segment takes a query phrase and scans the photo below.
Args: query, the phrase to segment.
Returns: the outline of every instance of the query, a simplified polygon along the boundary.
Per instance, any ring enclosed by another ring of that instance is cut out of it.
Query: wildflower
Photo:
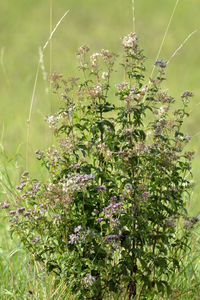
[[[22,213],[25,209],[26,208],[22,207],[18,209],[17,212],[18,213]]]
[[[25,183],[21,184],[21,185],[16,187],[16,189],[18,189],[20,191],[24,190],[23,189],[26,185],[26,183]]]
[[[31,190],[33,194],[35,194],[40,190],[40,186],[39,183],[35,183],[31,186],[30,190]]]
[[[181,96],[181,98],[184,98],[193,97],[193,93],[187,90],[187,91],[184,92]]]
[[[17,213],[15,212],[17,211],[13,210],[11,212],[10,210],[10,215],[15,215]]]
[[[69,237],[70,241],[69,239],[69,244],[77,244],[79,240],[79,236],[76,234],[71,234]]]
[[[104,185],[99,185],[101,186],[97,186],[96,188],[101,191],[106,191],[106,186]]]
[[[136,34],[132,32],[126,36],[125,35],[122,39],[122,44],[125,49],[130,48],[136,48],[138,45],[138,38]]]
[[[74,229],[75,234],[76,233],[80,231],[81,229],[82,231],[82,226],[80,225]]]
[[[1,204],[2,209],[6,209],[10,207],[10,203],[5,202]]]
[[[101,218],[98,218],[97,217],[96,222],[101,222],[105,219]]]
[[[118,151],[118,155],[122,155],[126,152],[123,151]]]
[[[98,58],[100,57],[100,53],[96,53],[91,56],[90,57],[91,62],[92,66],[92,68],[97,68],[98,62]]]
[[[118,203],[112,205],[113,209],[116,209],[120,207],[120,205],[121,207],[123,203],[122,202],[118,202]]]
[[[143,192],[142,195],[143,199],[145,199],[145,200],[151,197],[151,194],[150,193],[146,191],[147,192]]]
[[[50,129],[51,128],[55,128],[58,122],[58,117],[55,115],[50,115],[46,117],[47,124],[48,122],[49,124]]]
[[[133,189],[132,184],[129,183],[125,185],[124,188],[126,190],[132,190]]]
[[[108,235],[104,237],[104,240],[115,240],[119,238],[119,235]]]
[[[169,107],[170,106],[164,105],[160,107],[159,110],[159,114],[162,114],[160,115],[167,113],[169,109]]]
[[[62,78],[64,76],[61,74],[59,74],[55,72],[53,73],[51,73],[49,77],[50,81],[53,82],[54,82]]]
[[[116,202],[117,201],[117,197],[115,196],[114,196],[110,198],[110,202]]]
[[[175,101],[173,97],[168,95],[168,90],[163,90],[165,91],[162,91],[157,94],[157,99],[159,102],[168,103],[173,103]]]
[[[192,160],[195,153],[194,151],[190,151],[185,153],[185,157],[190,161]]]
[[[116,87],[118,90],[120,92],[126,89],[129,89],[130,87],[130,83],[129,83],[125,81],[126,82],[121,82],[120,84],[116,85]]]
[[[39,237],[37,236],[33,239],[32,240],[33,243],[37,243],[39,241]]]
[[[167,64],[168,63],[163,61],[165,60],[161,59],[159,59],[155,61],[154,66],[159,66],[161,68],[166,68]]]
[[[101,85],[99,84],[95,86],[90,88],[89,91],[89,96],[93,99],[97,98],[101,98],[103,94],[103,89]]]
[[[29,209],[24,213],[24,216],[28,216],[32,214],[33,212],[33,210]]]
[[[108,72],[103,72],[101,77],[103,77],[101,78],[105,80],[108,79],[109,75]]]
[[[198,216],[194,216],[191,221],[194,223],[196,223],[200,221],[199,217]]]
[[[42,158],[44,154],[45,153],[39,150],[36,150],[35,153],[37,156],[37,157],[39,160],[42,159]]]
[[[118,55],[109,50],[102,49],[101,51],[101,55],[104,62],[107,63],[112,66],[113,64],[112,58],[117,56]]]
[[[81,48],[80,46],[76,53],[77,56],[80,57],[89,52],[90,48],[86,45],[82,45]]]
[[[95,277],[94,278],[91,274],[87,273],[85,276],[85,281],[88,285],[92,286],[96,280]]]

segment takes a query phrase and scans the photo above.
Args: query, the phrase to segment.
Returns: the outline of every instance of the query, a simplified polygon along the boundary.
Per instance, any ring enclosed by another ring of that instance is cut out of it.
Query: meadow
[[[46,173],[40,169],[34,153],[36,149],[45,149],[54,142],[54,137],[44,121],[45,116],[55,111],[58,105],[57,97],[53,94],[48,80],[44,80],[41,68],[38,69],[39,53],[39,47],[43,47],[55,25],[67,10],[69,11],[58,28],[44,51],[44,64],[47,74],[54,72],[62,73],[66,77],[72,74],[78,74],[76,57],[75,53],[78,47],[83,44],[88,44],[94,53],[103,48],[111,49],[117,53],[121,52],[121,44],[120,37],[133,30],[133,15],[131,1],[112,0],[108,1],[83,0],[53,1],[11,0],[1,1],[0,6],[1,15],[0,26],[1,30],[0,35],[0,94],[1,98],[0,105],[1,116],[0,125],[1,131],[0,148],[0,172],[1,180],[0,201],[14,199],[12,194],[15,187],[18,183],[23,170],[28,169],[33,177],[46,178]],[[167,69],[167,86],[171,94],[177,98],[187,89],[195,93],[190,106],[191,112],[190,117],[186,120],[185,130],[192,138],[189,147],[197,153],[193,162],[194,188],[189,206],[189,214],[198,216],[200,211],[199,200],[200,183],[199,162],[200,157],[199,148],[200,140],[199,117],[200,92],[199,81],[199,45],[200,29],[198,8],[199,4],[197,0],[185,1],[179,1],[171,22],[170,20],[176,1],[170,1],[140,0],[135,2],[135,28],[141,44],[147,58],[147,73],[150,75],[167,27],[170,23],[159,57],[168,60],[179,46],[195,31],[175,56],[171,59]],[[51,283],[51,278],[46,275],[38,263],[30,264],[29,256],[15,236],[11,238],[9,233],[7,219],[1,215],[0,260],[0,299],[73,299],[71,295],[63,296],[65,292],[62,285],[56,291]],[[184,267],[173,281],[176,288],[173,299],[200,299],[199,234],[198,229],[194,234],[191,249],[183,259]]]

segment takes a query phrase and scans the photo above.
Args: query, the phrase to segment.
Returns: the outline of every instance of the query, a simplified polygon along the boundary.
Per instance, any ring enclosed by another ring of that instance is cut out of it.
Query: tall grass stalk
[[[133,24],[133,32],[136,32],[136,26],[135,22],[136,24],[135,19],[135,0],[132,0],[132,12],[133,18],[132,16]]]
[[[1,51],[0,62],[2,67],[3,73],[6,80],[6,82],[9,88],[11,86],[9,78],[7,72],[4,62],[4,60],[5,48],[3,47],[2,46]]]
[[[27,122],[26,149],[26,168],[28,168],[29,164],[29,158],[28,160],[29,153],[29,149],[30,131],[31,119],[33,107],[33,105],[35,97],[36,88],[38,79],[40,64],[40,58],[39,56],[39,61],[37,67],[34,83],[31,99],[30,103],[29,114]],[[45,50],[49,43],[50,43],[50,49],[51,49],[51,40],[57,29],[65,17],[69,12],[69,10],[67,10],[63,16],[60,19],[54,28],[50,33],[49,37],[46,42],[42,48],[42,54],[41,52],[42,56],[44,51]],[[52,9],[50,8],[50,16],[51,14],[50,21],[50,30],[52,26]],[[50,69],[51,71],[51,64],[52,58],[51,60],[52,53],[51,55],[52,51],[53,50],[50,50]],[[52,6],[52,0],[50,3],[50,7],[53,7]]]
[[[159,48],[155,61],[160,57],[160,54],[164,44],[167,34],[173,18],[176,10],[179,3],[179,0],[176,0],[176,2],[171,15],[165,31],[164,34],[164,35]],[[155,68],[155,65],[154,65],[151,73],[150,78],[152,78]]]
[[[179,52],[187,42],[198,30],[197,28],[196,30],[195,30],[188,35],[187,37],[181,44],[173,53],[169,59],[168,58],[167,64],[171,63],[170,62]]]
[[[36,89],[38,78],[40,65],[40,61],[39,60],[37,67],[34,83],[31,99],[30,104],[29,113],[27,121],[27,132],[26,149],[26,168],[28,168],[29,164],[29,158],[28,160],[29,154],[29,147],[30,131],[31,119],[33,107],[33,103],[34,103]]]

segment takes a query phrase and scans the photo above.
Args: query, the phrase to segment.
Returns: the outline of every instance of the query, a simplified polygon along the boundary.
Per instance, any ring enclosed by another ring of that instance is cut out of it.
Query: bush
[[[180,98],[183,106],[175,110],[175,100],[166,90],[162,90],[161,85],[165,77],[166,62],[161,59],[155,62],[156,76],[145,82],[145,56],[139,46],[136,34],[132,33],[122,38],[124,53],[122,60],[122,69],[117,69],[124,77],[124,81],[115,86],[112,79],[117,55],[109,50],[103,50],[88,57],[89,48],[85,46],[80,47],[77,52],[80,63],[79,68],[83,73],[82,79],[69,77],[66,81],[59,73],[50,74],[50,80],[62,103],[61,108],[56,114],[47,117],[47,121],[54,132],[57,143],[45,152],[36,151],[37,157],[50,174],[47,182],[40,182],[36,179],[31,179],[28,172],[23,172],[19,188],[18,207],[11,211],[11,232],[16,233],[35,258],[43,264],[48,272],[53,272],[59,280],[64,280],[70,291],[78,299],[104,299],[108,296],[113,295],[130,299],[146,299],[155,296],[171,294],[170,279],[179,268],[181,254],[186,250],[188,237],[198,217],[188,218],[186,208],[186,204],[189,198],[191,167],[193,152],[183,152],[184,147],[191,138],[182,132],[183,119],[188,116],[187,107],[192,93],[186,90]],[[3,208],[8,208],[8,203],[2,203]]]

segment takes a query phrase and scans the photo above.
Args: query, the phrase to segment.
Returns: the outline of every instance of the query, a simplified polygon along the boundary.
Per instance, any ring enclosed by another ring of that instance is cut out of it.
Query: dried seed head
[[[81,46],[77,51],[76,54],[79,58],[80,57],[84,55],[89,52],[90,48],[86,45]]]
[[[181,98],[186,98],[193,97],[193,93],[187,90],[187,91],[184,92],[181,96]]]
[[[138,38],[136,34],[132,32],[126,36],[125,35],[122,39],[122,44],[125,49],[131,49],[129,48],[136,49],[138,45]]]

